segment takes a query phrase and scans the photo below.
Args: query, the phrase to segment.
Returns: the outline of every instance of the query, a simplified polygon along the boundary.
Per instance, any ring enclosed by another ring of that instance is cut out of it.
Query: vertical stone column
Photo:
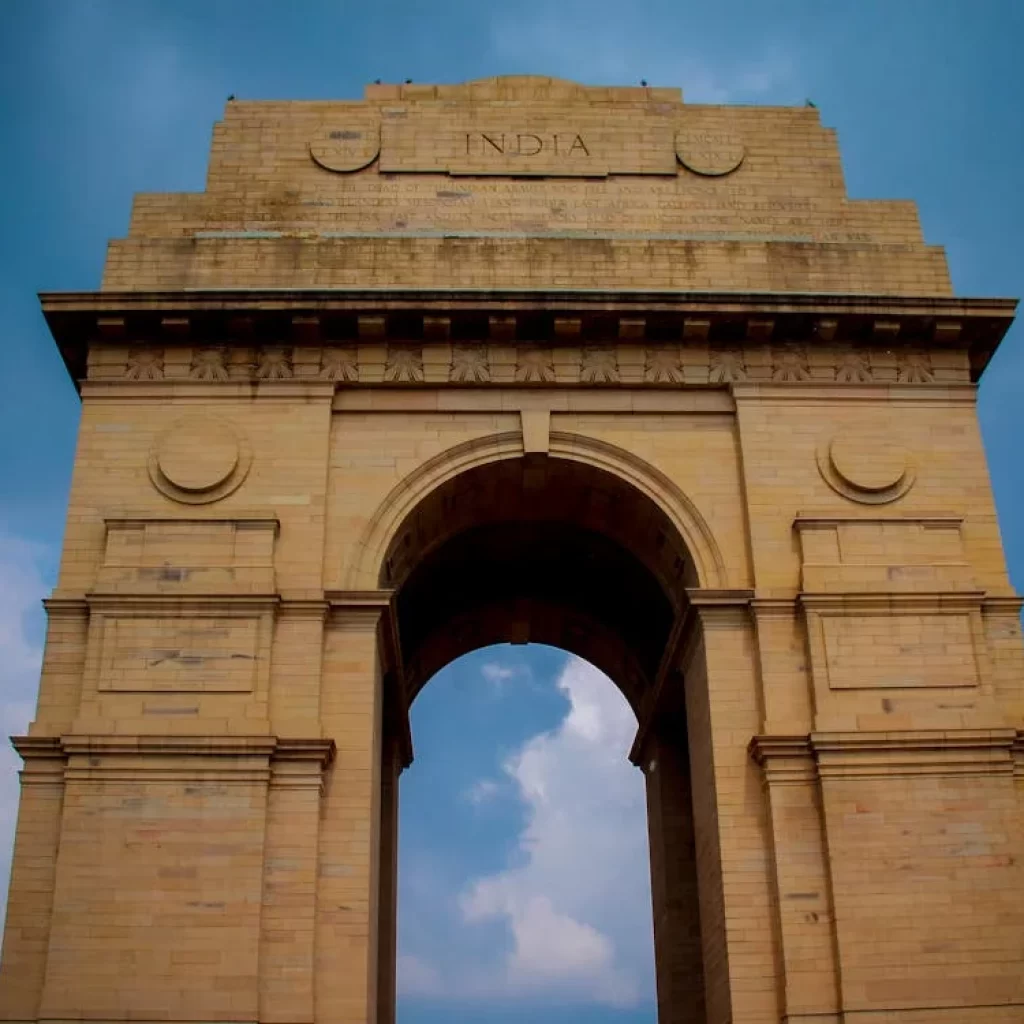
[[[691,590],[691,622],[683,640],[679,665],[685,679],[686,707],[690,754],[708,1024],[774,1024],[779,1020],[780,1008],[769,826],[757,768],[747,756],[748,738],[757,732],[761,714],[755,663],[754,633],[749,611],[750,591]]]
[[[817,768],[807,736],[756,736],[750,745],[753,758],[764,768],[764,786],[770,811],[785,995],[786,1021],[795,1024],[839,1024],[841,1019],[837,944],[829,865]]]
[[[308,1024],[315,1019],[315,963],[316,891],[321,799],[324,769],[333,759],[334,745],[331,740],[279,740],[272,761],[268,796],[259,951],[259,1012],[261,1024]]]
[[[52,598],[45,602],[48,622],[38,701],[30,736],[13,741],[24,762],[21,778],[21,791],[0,970],[0,1020],[35,1020],[43,987],[64,795],[64,757],[58,737],[69,730],[78,710],[88,627],[88,610],[83,600]]]
[[[64,792],[64,757],[58,740],[24,737],[14,742],[25,763],[21,775],[21,792],[0,971],[0,1020],[28,1021],[37,1019],[44,981]]]
[[[640,755],[646,780],[654,934],[659,1024],[706,1024],[701,939],[701,929],[690,768],[684,715],[665,716],[654,725]]]
[[[377,988],[377,1024],[394,1024],[396,1008],[397,920],[399,774],[402,768],[400,746],[393,726],[386,719],[381,750],[381,822],[379,882]]]
[[[326,776],[319,841],[316,911],[315,1018],[331,1024],[366,1024],[377,1020],[378,901],[380,860],[383,673],[378,641],[380,620],[388,598],[372,594],[342,594],[333,599],[325,630],[321,700],[321,731],[336,741],[336,757]]]
[[[267,784],[274,741],[268,737],[231,736],[153,737],[112,734],[103,736],[68,735],[60,740],[66,763],[59,845],[53,882],[53,909],[39,1019],[150,1020],[258,1020],[259,933],[264,871]]]

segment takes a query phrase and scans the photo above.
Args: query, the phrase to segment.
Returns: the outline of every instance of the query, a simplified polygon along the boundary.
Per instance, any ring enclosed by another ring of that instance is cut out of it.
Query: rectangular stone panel
[[[829,687],[833,689],[920,688],[976,686],[979,679],[970,615],[966,612],[945,613],[822,615],[821,620]]]
[[[230,759],[250,769],[231,781],[202,779],[187,759],[155,758],[150,766],[167,777],[169,781],[147,779],[138,758],[131,761],[137,781],[125,781],[107,764],[90,769],[96,776],[68,784],[65,795],[46,983],[40,1014],[48,1019],[218,1021],[255,1021],[258,1013],[258,951],[267,783],[255,780],[259,770],[253,758]]]
[[[102,564],[95,585],[96,593],[202,593],[214,588],[221,593],[250,593],[269,592],[274,589],[274,552],[279,522],[274,515],[250,515],[237,518],[163,518],[142,516],[111,518],[106,519],[106,541]]]
[[[611,119],[606,112],[586,109],[568,112],[495,105],[482,108],[469,108],[453,117],[450,110],[382,110],[380,172],[446,172],[453,175],[603,177],[611,173],[652,174],[676,174],[677,165],[673,142],[673,122],[668,118],[635,113]]]
[[[183,692],[250,692],[254,689],[259,653],[259,618],[186,617],[182,618],[115,616],[106,619],[103,631],[98,688],[106,691]]]
[[[976,589],[976,581],[964,549],[961,516],[949,514],[928,514],[916,517],[875,515],[837,516],[833,514],[800,513],[794,522],[801,544],[803,590],[813,592],[856,592],[884,590],[895,592],[965,591]]]
[[[1024,947],[1024,902],[1020,897],[1024,880],[1019,857],[1019,811],[1008,774],[976,774],[986,769],[974,764],[961,776],[949,773],[897,777],[892,764],[878,769],[874,777],[824,779],[822,784],[836,913],[845,1021],[956,1022],[1019,1021],[1024,988],[1019,955]]]

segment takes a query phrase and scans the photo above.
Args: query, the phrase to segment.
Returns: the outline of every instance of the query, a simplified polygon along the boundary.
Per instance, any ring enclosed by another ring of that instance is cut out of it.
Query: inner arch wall
[[[608,472],[634,488],[661,509],[685,543],[693,563],[692,585],[713,588],[729,586],[725,560],[710,527],[693,502],[671,479],[636,455],[606,441],[565,430],[551,431],[546,455],[581,463]],[[407,516],[434,490],[464,471],[498,461],[525,456],[522,434],[513,432],[470,439],[431,457],[394,487],[373,514],[354,547],[351,565],[344,574],[348,590],[370,589],[382,580],[385,554]]]

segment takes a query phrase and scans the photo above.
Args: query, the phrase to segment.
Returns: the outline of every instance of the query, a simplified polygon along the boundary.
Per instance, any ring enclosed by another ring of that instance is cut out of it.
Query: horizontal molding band
[[[816,778],[827,779],[924,775],[1012,775],[1016,762],[1024,753],[1024,731],[1007,727],[999,729],[926,730],[844,732],[813,732],[806,734],[771,734],[754,736],[747,747],[751,758],[762,767],[769,783],[811,782]]]
[[[270,779],[271,768],[294,779],[304,771],[317,776],[333,761],[336,749],[334,740],[323,738],[296,738],[268,736],[133,736],[69,734],[57,737],[24,736],[11,738],[28,771],[33,764],[63,762],[67,776],[115,775],[130,779],[136,772],[150,777],[179,775],[184,771],[190,776]]]

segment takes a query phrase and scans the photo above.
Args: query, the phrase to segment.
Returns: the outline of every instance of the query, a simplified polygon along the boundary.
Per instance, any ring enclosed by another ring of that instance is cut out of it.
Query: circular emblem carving
[[[851,500],[866,504],[882,504],[894,501],[906,494],[914,483],[916,471],[912,458],[906,448],[896,442],[863,436],[855,432],[843,432],[820,446],[817,455],[819,470],[827,483],[838,493]]]
[[[309,142],[309,149],[312,159],[323,168],[336,172],[354,172],[366,167],[377,158],[380,147],[380,122],[361,119],[356,115],[346,117],[338,123],[327,124],[317,132]]]
[[[149,474],[154,485],[167,496],[179,502],[195,504],[209,503],[224,497],[238,488],[246,477],[251,461],[251,450],[227,422],[213,417],[202,417],[177,422],[159,438],[149,457]]]
[[[675,138],[676,154],[681,164],[694,173],[705,176],[722,176],[735,171],[744,160],[745,150],[742,140],[734,133],[712,130],[690,130],[678,132]]]

